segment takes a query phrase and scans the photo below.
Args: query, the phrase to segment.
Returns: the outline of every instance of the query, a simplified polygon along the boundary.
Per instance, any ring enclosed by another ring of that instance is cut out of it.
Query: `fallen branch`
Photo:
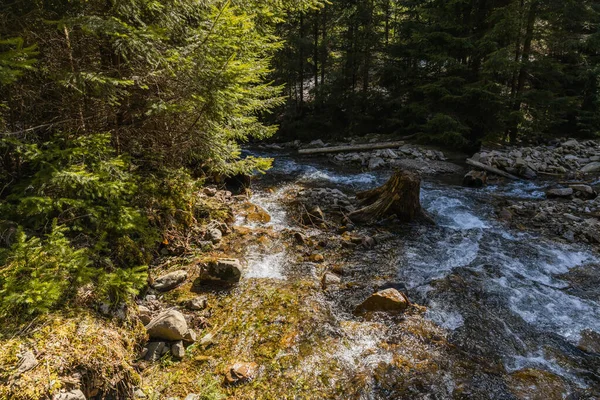
[[[520,180],[522,179],[518,177],[507,172],[501,170],[476,161],[471,159],[467,159],[466,162],[467,164],[484,170],[497,175],[513,180]]]
[[[396,148],[404,145],[404,141],[398,141],[396,142],[377,143],[373,143],[354,145],[349,145],[329,147],[316,148],[308,149],[300,149],[298,154],[312,154],[325,153],[346,152],[357,151],[372,150],[392,148]]]

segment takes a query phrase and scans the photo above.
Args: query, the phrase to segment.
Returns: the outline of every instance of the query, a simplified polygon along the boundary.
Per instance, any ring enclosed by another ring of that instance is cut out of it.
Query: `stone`
[[[383,158],[379,157],[374,157],[369,160],[368,167],[369,170],[375,170],[380,168],[384,166],[385,164],[385,162]]]
[[[305,225],[317,225],[325,221],[325,215],[321,208],[317,206],[313,206],[304,212],[301,217],[302,223]]]
[[[575,191],[576,196],[581,197],[587,199],[592,199],[596,198],[598,194],[597,193],[591,186],[583,184],[575,184],[568,186]]]
[[[578,344],[579,348],[589,353],[595,353],[600,354],[600,333],[587,329],[586,329],[581,332],[581,338]]]
[[[254,204],[250,204],[245,208],[247,209],[246,222],[253,223],[267,223],[271,221],[271,217],[269,213],[263,208]]]
[[[572,188],[554,188],[546,191],[546,196],[549,198],[566,198],[572,196],[574,192]]]
[[[21,374],[34,368],[38,363],[34,353],[30,350],[23,353],[20,357],[19,362],[17,368],[17,375],[21,375]]]
[[[149,324],[152,318],[152,314],[151,310],[147,307],[143,305],[138,305],[138,314],[141,321],[144,325],[145,325]]]
[[[600,162],[596,161],[597,162],[592,162],[586,165],[582,168],[581,167],[581,172],[586,173],[592,173],[600,171]]]
[[[194,330],[190,329],[186,332],[186,333],[184,337],[184,341],[191,343],[193,343],[197,340],[197,336]]]
[[[570,148],[577,147],[579,144],[577,140],[573,139],[563,142],[561,146],[566,148]]]
[[[170,348],[171,353],[175,358],[180,359],[184,358],[185,354],[185,349],[182,341],[178,341],[171,345],[171,350]]]
[[[242,274],[242,265],[238,259],[228,258],[221,258],[223,259],[218,259],[208,262],[203,272],[203,278],[214,280],[217,280],[234,283],[240,281]]]
[[[207,306],[207,298],[203,296],[198,296],[193,298],[186,301],[185,304],[186,308],[190,310],[197,311],[205,309]]]
[[[336,285],[341,283],[341,278],[337,275],[333,273],[329,272],[326,272],[323,276],[321,280],[322,288],[326,290],[329,286]]]
[[[251,380],[256,377],[258,370],[258,365],[253,362],[237,362],[227,367],[225,374],[225,383],[228,385],[243,383]]]
[[[306,238],[303,234],[299,232],[295,232],[294,234],[294,238],[297,244],[303,245],[306,244]]]
[[[482,187],[486,184],[487,180],[487,175],[485,171],[480,171],[472,170],[466,174],[463,178],[463,186],[470,187]]]
[[[207,232],[206,238],[214,244],[216,244],[222,240],[222,233],[219,229],[215,228],[210,228]]]
[[[200,395],[192,393],[186,396],[184,400],[199,400],[201,399]]]
[[[187,323],[183,314],[175,310],[168,310],[153,318],[151,322],[145,327],[150,337],[154,339],[161,339],[169,341],[183,340],[188,330]]]
[[[312,262],[320,263],[324,261],[324,256],[321,254],[313,254],[309,257]]]
[[[186,280],[188,275],[186,271],[182,270],[177,270],[164,275],[156,279],[152,285],[154,289],[161,291],[168,291],[174,289]]]
[[[209,333],[205,335],[200,339],[199,344],[203,346],[208,346],[216,343],[216,341],[214,337],[211,333]]]
[[[316,148],[325,147],[325,143],[320,139],[312,141],[306,146],[304,147],[308,148]]]
[[[368,236],[364,236],[361,241],[361,245],[366,248],[370,248],[375,247],[376,243],[376,240],[372,237]]]
[[[215,196],[217,193],[217,189],[215,188],[210,187],[206,187],[205,189],[204,187],[203,193],[208,196],[211,197]]]
[[[139,388],[138,388],[134,391],[133,395],[134,399],[140,399],[147,398],[146,394]]]
[[[53,397],[53,400],[86,400],[86,398],[84,394],[81,390],[77,389],[66,392],[62,392],[57,394]]]
[[[499,219],[505,221],[509,222],[511,221],[513,217],[513,213],[508,209],[506,208],[504,208],[499,212],[498,217]]]
[[[166,343],[161,341],[152,342],[148,343],[144,351],[142,352],[144,360],[152,362],[160,359],[163,354],[163,351],[165,347]]]
[[[408,298],[404,294],[393,288],[388,288],[375,293],[368,298],[355,309],[355,313],[360,314],[366,312],[384,311],[387,312],[403,312],[410,304]]]

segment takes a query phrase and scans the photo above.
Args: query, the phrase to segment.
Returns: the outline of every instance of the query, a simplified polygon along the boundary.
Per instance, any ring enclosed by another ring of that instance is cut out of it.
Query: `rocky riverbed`
[[[48,373],[58,399],[133,398],[167,399],[396,398],[552,399],[597,397],[600,392],[600,310],[598,238],[599,184],[592,173],[570,180],[551,178],[511,182],[488,175],[479,189],[460,186],[466,168],[443,160],[447,156],[417,145],[338,156],[300,157],[292,153],[298,142],[261,148],[255,155],[275,157],[274,169],[254,182],[252,191],[236,195],[219,187],[207,187],[196,194],[206,206],[201,212],[211,216],[209,224],[198,226],[190,237],[165,240],[163,255],[151,269],[147,290],[138,297],[134,306],[117,308],[100,307],[99,316],[62,316],[40,331],[25,335],[29,339],[3,342],[0,361],[16,367],[2,375],[11,383],[2,387],[7,398],[26,398],[47,389]],[[357,192],[384,184],[395,167],[411,164],[423,175],[421,202],[436,225],[400,224],[393,217],[370,225],[353,224],[346,216],[359,207]],[[384,164],[370,169],[371,159],[383,158]],[[93,330],[102,332],[101,340],[93,340]],[[84,350],[93,357],[78,357]]]

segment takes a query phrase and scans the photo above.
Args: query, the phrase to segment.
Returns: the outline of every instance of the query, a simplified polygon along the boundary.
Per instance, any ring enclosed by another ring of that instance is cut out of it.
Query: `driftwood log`
[[[497,175],[513,180],[520,180],[522,179],[518,177],[507,172],[501,170],[476,161],[471,159],[467,159],[466,162],[467,164],[484,170]]]
[[[400,147],[405,144],[403,141],[395,141],[397,142],[374,143],[353,145],[349,145],[328,147],[315,148],[309,149],[301,149],[297,152],[300,154],[309,154],[328,153],[343,152],[360,151],[382,149],[392,148],[396,148]]]
[[[392,177],[382,186],[368,191],[358,193],[356,197],[360,200],[361,208],[349,214],[348,217],[351,221],[361,223],[373,222],[380,219],[394,215],[402,222],[409,222],[421,220],[422,222],[434,223],[432,218],[422,209],[420,202],[420,187],[421,181],[419,176],[415,173],[404,171],[396,171]]]

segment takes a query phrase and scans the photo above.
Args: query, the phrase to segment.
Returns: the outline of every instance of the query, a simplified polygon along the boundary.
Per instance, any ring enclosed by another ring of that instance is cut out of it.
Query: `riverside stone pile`
[[[580,141],[571,139],[558,143],[542,146],[495,150],[485,150],[474,155],[472,159],[486,165],[500,169],[509,173],[529,179],[533,179],[539,174],[563,175],[568,173],[579,174],[600,173],[600,142],[592,140]]]
[[[354,164],[360,166],[366,167],[371,170],[386,168],[391,168],[401,166],[399,161],[404,160],[437,161],[443,161],[447,159],[442,152],[437,150],[425,149],[410,145],[405,145],[396,149],[386,149],[363,152],[355,152],[338,154],[331,157],[336,164]]]

